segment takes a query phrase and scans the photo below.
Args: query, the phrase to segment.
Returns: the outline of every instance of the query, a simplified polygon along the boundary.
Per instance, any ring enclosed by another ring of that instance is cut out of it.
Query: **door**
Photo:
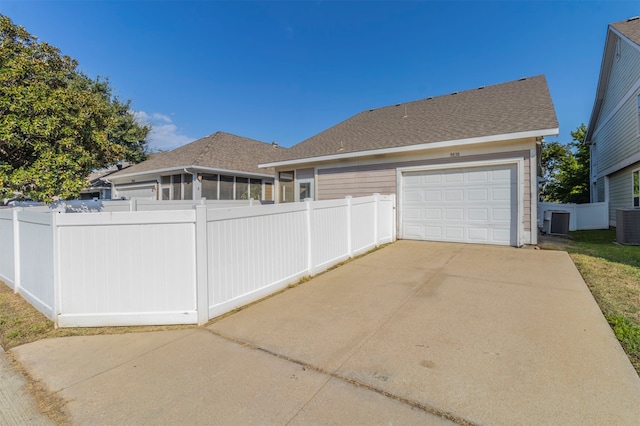
[[[401,227],[402,238],[424,240],[505,245],[517,245],[517,221],[518,205],[516,165],[500,165],[496,166],[406,172],[402,174]]]

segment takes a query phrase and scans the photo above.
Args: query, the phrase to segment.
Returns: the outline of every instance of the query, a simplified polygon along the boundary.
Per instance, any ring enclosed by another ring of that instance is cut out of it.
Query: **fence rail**
[[[286,204],[220,208],[219,204],[191,203],[189,209],[176,204],[177,210],[88,212],[84,214],[63,213],[66,209],[43,212],[39,208],[0,210],[0,241],[4,241],[0,258],[0,278],[60,327],[204,323],[212,318],[276,291],[306,275],[312,275],[348,258],[395,239],[395,197],[375,195],[370,197]]]
[[[542,227],[545,211],[554,210],[560,210],[569,212],[570,221],[569,226],[569,231],[584,230],[608,229],[609,225],[608,210],[608,202],[581,204],[565,204],[540,202],[538,205],[538,225]]]

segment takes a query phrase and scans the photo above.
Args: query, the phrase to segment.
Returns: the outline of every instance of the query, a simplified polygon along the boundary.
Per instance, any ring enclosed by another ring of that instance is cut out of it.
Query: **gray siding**
[[[323,169],[318,170],[318,188],[317,192],[319,200],[343,198],[347,196],[367,196],[373,193],[392,194],[397,193],[397,181],[396,168],[405,167],[457,163],[462,163],[472,161],[479,161],[506,158],[523,157],[525,162],[524,171],[525,186],[524,193],[524,207],[523,218],[525,230],[530,230],[531,208],[530,174],[530,151],[519,151],[465,156],[453,158],[449,157],[429,160],[410,161],[368,165],[361,165]]]
[[[611,175],[609,176],[609,220],[612,225],[616,219],[616,209],[630,207],[633,205],[632,194],[632,170],[640,168],[640,162]]]
[[[596,184],[597,186],[597,202],[602,202],[606,201],[605,198],[605,178],[603,177],[599,177]]]
[[[296,169],[295,174],[296,179],[313,179],[314,177],[314,169],[312,168],[308,168],[304,169]]]
[[[603,171],[640,152],[640,138],[638,130],[637,96],[640,92],[636,94],[626,101],[621,109],[619,109],[609,122],[601,129],[593,140],[596,144],[599,174]]]
[[[593,140],[596,144],[598,164],[597,165],[599,177],[602,171],[613,167],[628,158],[640,152],[640,139],[638,126],[637,97],[640,93],[640,88],[619,108],[608,122],[603,122],[640,78],[640,51],[625,42],[621,42],[621,54],[620,59],[613,59],[607,87],[604,96],[603,105],[596,126],[597,132],[594,136]]]
[[[600,115],[600,119],[604,118],[614,109],[616,105],[632,87],[638,79],[638,71],[640,68],[640,52],[627,42],[621,41],[621,55],[619,59],[614,58],[612,62],[612,66],[608,84],[604,97],[604,101]]]

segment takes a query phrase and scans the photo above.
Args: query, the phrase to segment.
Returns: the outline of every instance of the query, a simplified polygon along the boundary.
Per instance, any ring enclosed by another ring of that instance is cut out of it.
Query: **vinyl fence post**
[[[345,198],[347,202],[347,218],[346,216],[347,224],[347,247],[348,255],[351,259],[353,256],[352,239],[352,223],[351,225],[352,217],[352,196],[346,196]]]
[[[196,205],[195,237],[196,251],[195,255],[196,265],[196,304],[198,325],[205,324],[209,319],[208,288],[208,258],[207,235],[207,205]]]
[[[375,245],[377,248],[380,244],[379,243],[379,238],[378,225],[379,219],[380,195],[379,193],[373,193],[374,201],[374,239]]]
[[[19,212],[23,211],[23,208],[13,208],[13,233],[14,239],[13,243],[14,257],[14,293],[18,293],[21,285],[21,270],[20,247],[20,227],[18,217]]]
[[[314,264],[312,256],[313,256],[312,249],[312,237],[311,226],[312,228],[311,219],[311,203],[310,199],[305,201],[306,206],[306,210],[307,234],[307,255],[308,265],[307,263],[308,274],[311,275],[313,274],[313,266]]]
[[[53,293],[52,320],[54,323],[55,328],[58,328],[58,318],[61,313],[61,297],[62,291],[61,287],[60,272],[61,271],[60,258],[59,229],[57,223],[57,218],[59,214],[66,214],[63,213],[54,212],[49,213],[51,216],[52,247],[53,271],[53,281],[51,284],[53,287]]]

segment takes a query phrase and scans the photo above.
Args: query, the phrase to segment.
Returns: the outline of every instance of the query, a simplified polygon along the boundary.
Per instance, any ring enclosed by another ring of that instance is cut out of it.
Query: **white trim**
[[[606,169],[605,169],[598,173],[598,176],[606,176],[616,172],[629,166],[637,162],[640,162],[640,151],[630,157],[624,159]]]
[[[612,26],[610,26],[610,30],[621,38],[625,40],[629,45],[639,51],[640,51],[640,45],[639,45],[635,43],[626,36],[617,30]]]
[[[529,160],[530,184],[530,224],[529,224],[531,231],[528,238],[524,234],[524,241],[529,241],[529,244],[533,245],[537,244],[537,215],[538,193],[538,181],[537,177],[538,171],[538,163],[537,150],[538,144],[535,145],[537,146],[531,149]],[[522,178],[524,183],[524,173]]]
[[[242,171],[200,166],[191,165],[187,166],[182,166],[159,169],[155,169],[133,173],[125,174],[119,174],[116,176],[109,176],[110,181],[144,175],[148,175],[152,176],[156,175],[160,175],[164,173],[180,171],[182,174],[187,169],[194,169],[191,173],[208,172],[212,172],[218,174],[225,174],[244,177],[249,177],[256,176],[273,178],[274,175]]]
[[[453,140],[398,147],[353,152],[342,154],[335,154],[313,157],[260,164],[258,167],[262,168],[271,167],[277,167],[309,163],[360,157],[367,156],[391,154],[416,151],[451,147],[493,142],[506,141],[508,140],[557,135],[560,130],[557,128],[539,130],[513,133]]]
[[[525,234],[523,223],[524,213],[524,201],[522,195],[524,192],[524,158],[515,157],[512,158],[444,164],[406,167],[400,167],[396,169],[397,183],[396,193],[397,201],[397,212],[398,230],[397,237],[402,239],[402,202],[403,174],[410,172],[430,171],[454,169],[461,169],[479,167],[488,167],[500,165],[516,165],[517,171],[516,194],[518,203],[517,207],[516,246],[523,246]]]
[[[636,168],[631,170],[631,206],[637,207],[639,206],[635,206],[634,201],[634,180],[633,176],[635,173],[639,173],[640,174],[640,167]],[[640,175],[639,177],[640,180]]]
[[[596,138],[598,134],[603,128],[624,105],[627,102],[634,96],[636,91],[640,88],[640,78],[634,84],[625,94],[622,98],[610,112],[603,120],[599,122],[597,127],[594,131],[591,138],[592,140]]]

